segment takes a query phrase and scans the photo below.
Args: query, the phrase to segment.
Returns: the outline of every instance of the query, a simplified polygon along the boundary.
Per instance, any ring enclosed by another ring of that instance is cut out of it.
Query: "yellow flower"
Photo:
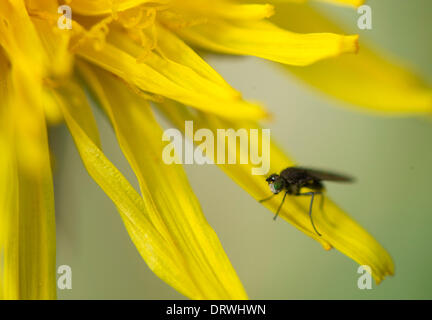
[[[261,105],[243,100],[240,93],[227,84],[188,44],[223,53],[255,56],[293,66],[305,66],[320,60],[358,51],[358,36],[327,33],[297,34],[278,27],[267,20],[273,13],[273,6],[222,0],[79,0],[67,1],[72,10],[72,29],[59,28],[58,0],[1,0],[0,5],[0,185],[0,297],[8,299],[52,299],[56,297],[55,276],[55,235],[54,202],[47,125],[65,120],[87,171],[116,205],[131,238],[145,261],[154,273],[184,295],[194,299],[246,299],[247,295],[215,233],[206,220],[181,166],[163,164],[161,157],[164,144],[161,140],[162,131],[149,106],[152,101],[176,124],[192,118],[198,126],[215,130],[219,128],[252,128],[268,114]],[[316,223],[323,235],[319,237],[312,231],[307,214],[305,199],[292,199],[283,209],[281,216],[329,249],[335,247],[361,264],[370,265],[377,282],[393,272],[393,264],[387,252],[368,234],[330,200],[326,200],[325,217],[316,215]],[[86,94],[86,88],[90,91],[111,122],[122,150],[138,178],[140,194],[102,152],[97,128]],[[263,177],[252,176],[248,165],[221,166],[225,172],[258,200],[269,193]],[[273,144],[271,148],[272,169],[276,171],[293,163]],[[274,212],[277,205],[275,199],[265,205]],[[358,5],[361,1],[334,1],[343,4]],[[184,105],[194,108],[194,113]]]

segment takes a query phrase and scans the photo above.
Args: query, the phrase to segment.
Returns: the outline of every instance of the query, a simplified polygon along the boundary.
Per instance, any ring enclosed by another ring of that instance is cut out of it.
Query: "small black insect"
[[[279,174],[272,174],[265,180],[268,182],[270,189],[273,193],[273,195],[260,201],[261,202],[267,201],[280,192],[285,191],[282,201],[277,210],[274,219],[276,219],[287,195],[302,196],[311,196],[311,200],[309,210],[309,214],[312,226],[317,234],[321,237],[321,235],[317,230],[313,222],[312,215],[313,200],[315,195],[322,195],[324,188],[322,181],[349,182],[353,182],[352,178],[334,173],[312,169],[299,167],[288,167]],[[314,191],[305,192],[301,192],[303,187]]]

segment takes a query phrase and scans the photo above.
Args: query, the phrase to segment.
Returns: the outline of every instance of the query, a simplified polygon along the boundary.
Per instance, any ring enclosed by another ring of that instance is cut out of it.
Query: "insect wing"
[[[316,179],[324,181],[346,182],[353,182],[354,180],[353,178],[348,176],[332,172],[330,172],[319,170],[307,168],[298,168],[302,170],[303,170],[310,176]]]

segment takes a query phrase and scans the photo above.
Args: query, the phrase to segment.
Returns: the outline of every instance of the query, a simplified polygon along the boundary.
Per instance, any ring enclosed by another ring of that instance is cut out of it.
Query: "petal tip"
[[[342,52],[351,53],[357,54],[359,50],[359,35],[348,35],[350,36],[346,36],[343,38],[341,46],[342,46],[341,50]]]
[[[354,5],[355,7],[359,7],[363,5],[363,3],[364,5],[366,1],[364,0],[358,0]]]
[[[264,111],[263,120],[272,121],[274,120],[274,114],[265,109],[264,108],[263,113]]]
[[[275,9],[274,5],[268,4],[267,5],[266,3],[265,8],[266,13],[265,18],[269,18],[275,14]]]

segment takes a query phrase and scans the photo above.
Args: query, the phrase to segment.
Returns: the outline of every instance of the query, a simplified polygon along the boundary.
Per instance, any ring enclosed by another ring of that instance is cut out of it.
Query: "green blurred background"
[[[395,261],[396,274],[371,290],[358,290],[357,285],[357,264],[336,250],[324,251],[320,245],[281,219],[275,223],[270,212],[254,200],[215,166],[188,165],[186,169],[207,218],[217,233],[251,299],[432,299],[432,120],[416,118],[385,118],[354,111],[308,87],[276,65],[256,58],[223,57],[211,55],[208,60],[234,87],[242,91],[245,97],[262,100],[276,117],[269,125],[273,137],[302,165],[334,169],[357,177],[357,183],[350,185],[328,184],[329,194],[388,249]],[[181,299],[185,298],[156,277],[148,268],[133,245],[112,202],[90,178],[84,169],[69,133],[63,126],[52,129],[51,136],[57,161],[55,189],[58,228],[57,265],[71,265],[73,273],[73,289],[58,291],[60,299]],[[359,33],[362,40],[372,40],[380,47],[406,60],[425,77],[432,81],[432,0],[376,0],[369,2],[373,11],[373,30],[363,31],[356,29],[357,12],[324,5],[319,7],[344,23],[350,33]],[[111,129],[101,114],[96,110],[105,152],[108,156],[136,186],[135,178],[119,149]]]

